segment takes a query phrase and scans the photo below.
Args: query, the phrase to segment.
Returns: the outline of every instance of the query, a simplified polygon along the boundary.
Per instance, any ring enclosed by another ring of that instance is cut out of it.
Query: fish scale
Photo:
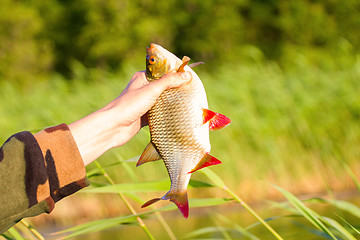
[[[191,96],[196,96],[195,92],[199,89],[194,81],[189,84],[185,89],[174,89],[166,90],[159,98],[149,112],[149,125],[151,136],[151,140],[157,148],[164,162],[171,180],[171,185],[169,193],[181,191],[185,192],[190,178],[188,174],[196,165],[199,156],[211,149],[205,149],[197,143],[194,134],[194,128],[199,125],[202,120],[201,112],[200,99],[195,99]],[[189,119],[185,123],[183,119]]]
[[[173,149],[179,149],[184,157],[190,158],[195,155],[196,156],[195,152],[200,150],[196,149],[197,144],[193,135],[194,133],[192,129],[198,124],[194,123],[197,119],[192,117],[191,120],[186,122],[186,125],[182,122],[184,118],[186,119],[190,116],[195,116],[192,110],[194,108],[186,98],[189,94],[182,90],[171,89],[164,92],[159,98],[152,109],[149,112],[149,124],[151,136],[151,140],[157,147],[161,156],[163,157],[164,162],[167,167],[170,176],[179,174],[180,167],[169,167],[172,166],[181,165],[182,162],[175,158],[177,153]],[[188,172],[195,166],[194,164],[195,160],[189,162],[193,164],[188,164],[187,171]],[[176,181],[172,179],[172,188],[177,188],[178,185]],[[192,83],[190,89],[196,90]],[[201,120],[201,115],[197,118]],[[192,148],[189,146],[195,146]]]
[[[190,81],[181,87],[169,89],[162,93],[148,113],[149,128],[151,138],[150,142],[138,160],[137,166],[147,162],[154,161],[162,159],[165,165],[169,175],[171,183],[170,189],[163,197],[150,200],[141,207],[145,207],[154,203],[160,200],[169,200],[175,203],[185,218],[188,218],[188,209],[187,188],[192,172],[204,167],[221,163],[219,160],[209,155],[210,149],[209,130],[215,130],[224,127],[230,123],[230,119],[223,115],[207,110],[208,106],[205,90],[201,81],[196,74],[190,67],[186,65],[190,59],[185,56],[182,61],[174,55],[160,46],[152,43],[148,49],[147,47],[146,75],[149,82],[157,80],[169,72],[184,71],[190,71],[192,78]]]

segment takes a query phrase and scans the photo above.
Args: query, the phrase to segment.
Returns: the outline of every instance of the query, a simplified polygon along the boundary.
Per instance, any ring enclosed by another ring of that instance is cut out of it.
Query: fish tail
[[[146,207],[160,200],[169,200],[176,204],[181,213],[183,214],[184,218],[188,218],[189,210],[188,200],[187,195],[187,191],[186,191],[182,193],[171,193],[169,192],[166,194],[161,198],[155,198],[148,201],[140,207],[142,208]]]
[[[156,198],[152,199],[148,201],[141,206],[141,208],[144,208],[150,205],[151,205],[156,202],[162,199],[160,198]]]
[[[188,218],[189,210],[188,199],[187,195],[187,191],[186,191],[182,193],[168,193],[163,197],[165,197],[177,205],[178,208],[183,215],[185,219]]]

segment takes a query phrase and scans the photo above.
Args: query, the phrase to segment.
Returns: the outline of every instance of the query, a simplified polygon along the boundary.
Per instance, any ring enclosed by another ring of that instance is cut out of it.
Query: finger
[[[165,89],[176,88],[174,87],[179,87],[184,84],[185,84],[192,79],[192,75],[191,73],[186,71],[186,72],[169,73],[167,74],[163,77],[158,80],[159,83],[164,84]]]
[[[140,88],[149,83],[147,79],[146,78],[145,71],[138,71],[140,72],[136,72],[132,77],[127,87],[125,88],[128,90],[132,90]]]
[[[137,72],[130,81],[128,85],[124,91],[120,95],[117,99],[121,102],[120,106],[122,106],[122,111],[128,110],[129,116],[129,121],[130,123],[138,119],[142,116],[151,108],[163,91],[172,87],[177,87],[191,79],[190,74],[182,73],[175,73],[169,74],[158,80],[148,83],[144,85],[144,78],[146,82],[145,72]],[[141,125],[147,125],[146,117]]]

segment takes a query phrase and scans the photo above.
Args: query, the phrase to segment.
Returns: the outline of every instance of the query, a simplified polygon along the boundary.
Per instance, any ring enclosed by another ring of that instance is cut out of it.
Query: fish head
[[[176,56],[159,45],[152,43],[149,48],[148,46],[147,48],[146,63],[146,77],[150,80],[155,80],[160,78],[166,74],[170,72],[175,72],[179,67],[182,63],[182,61]]]

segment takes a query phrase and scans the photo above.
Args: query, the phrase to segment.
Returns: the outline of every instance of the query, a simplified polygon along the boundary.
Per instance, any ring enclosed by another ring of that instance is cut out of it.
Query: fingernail
[[[181,73],[182,78],[185,80],[189,80],[191,78],[191,74],[188,72],[185,72]]]

